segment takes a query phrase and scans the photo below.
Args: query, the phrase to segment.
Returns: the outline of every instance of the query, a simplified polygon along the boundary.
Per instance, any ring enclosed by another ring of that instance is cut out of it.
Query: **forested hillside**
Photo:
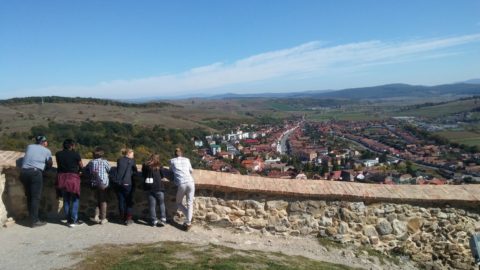
[[[0,137],[0,149],[9,150],[23,151],[28,144],[33,143],[34,136],[39,135],[46,135],[49,141],[49,148],[54,152],[61,149],[63,140],[71,138],[77,141],[78,145],[77,149],[84,158],[92,158],[91,152],[97,146],[103,147],[106,151],[106,157],[110,160],[116,160],[120,155],[121,149],[126,147],[133,148],[136,153],[136,161],[140,162],[152,153],[157,153],[161,155],[162,161],[166,164],[167,160],[173,156],[175,147],[181,147],[185,149],[186,155],[195,159],[196,156],[192,154],[193,144],[191,140],[194,136],[203,138],[206,134],[205,131],[198,129],[184,130],[174,129],[166,129],[158,126],[150,127],[145,127],[122,123],[114,122],[84,122],[79,125],[56,123],[52,122],[47,125],[33,126],[29,132],[16,132]]]

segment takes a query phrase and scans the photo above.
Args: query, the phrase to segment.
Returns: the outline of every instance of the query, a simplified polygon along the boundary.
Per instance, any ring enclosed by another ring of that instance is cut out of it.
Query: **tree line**
[[[165,102],[153,102],[135,103],[123,102],[114,100],[94,98],[72,97],[50,96],[40,97],[42,96],[36,96],[34,97],[29,97],[15,98],[0,100],[0,105],[14,105],[31,104],[54,103],[79,103],[83,104],[104,105],[108,105],[124,107],[145,108],[156,108],[169,106],[176,107],[180,107],[180,106]]]

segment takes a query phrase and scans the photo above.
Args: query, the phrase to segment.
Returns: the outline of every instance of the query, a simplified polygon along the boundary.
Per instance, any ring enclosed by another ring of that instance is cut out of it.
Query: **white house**
[[[366,160],[363,161],[364,166],[368,167],[372,167],[378,164],[379,164],[379,160],[377,157],[376,159]]]

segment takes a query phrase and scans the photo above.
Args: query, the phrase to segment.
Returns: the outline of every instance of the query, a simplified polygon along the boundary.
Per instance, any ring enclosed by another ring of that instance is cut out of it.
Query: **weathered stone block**
[[[252,200],[247,200],[239,203],[242,209],[264,209],[264,204],[258,201]]]
[[[413,234],[419,232],[423,225],[424,220],[423,219],[418,217],[413,217],[415,218],[410,218],[407,223],[407,228],[409,233]]]
[[[248,209],[245,211],[245,215],[250,216],[255,216],[256,214],[256,213],[255,209]]]
[[[219,215],[222,216],[224,216],[230,213],[232,210],[228,207],[220,205],[214,205],[213,207],[213,211]]]
[[[244,222],[239,218],[237,219],[236,219],[231,222],[232,226],[237,227],[243,226],[244,224]]]
[[[213,212],[210,212],[206,214],[206,217],[207,221],[214,222],[220,220],[220,216],[217,214]]]
[[[263,219],[253,219],[247,222],[247,224],[248,226],[253,228],[256,229],[260,229],[264,228],[267,224],[267,221]]]
[[[365,225],[367,226],[364,226],[363,230],[363,234],[368,237],[373,236],[378,236],[378,233],[374,226],[370,225]]]
[[[403,235],[406,231],[407,233],[407,227],[406,222],[400,221],[396,219],[392,221],[392,223],[393,233],[398,236]]]
[[[318,223],[319,225],[324,227],[328,227],[333,225],[333,221],[332,218],[327,217],[323,216]]]
[[[294,201],[289,204],[288,211],[291,212],[304,212],[306,209],[306,204],[300,201]]]
[[[437,218],[442,219],[447,219],[448,217],[448,215],[447,214],[443,212],[440,212],[436,214]]]
[[[340,222],[339,228],[338,231],[339,234],[347,234],[349,231],[349,227],[347,223],[345,222]]]
[[[326,230],[326,234],[329,236],[333,236],[337,234],[338,232],[337,228],[335,227],[328,227]]]
[[[369,239],[370,244],[373,245],[378,245],[380,241],[379,240],[378,236],[370,236]]]
[[[282,210],[286,210],[289,204],[287,201],[279,200],[276,200],[272,201],[267,201],[266,206],[267,204],[267,210],[275,210],[279,211]]]

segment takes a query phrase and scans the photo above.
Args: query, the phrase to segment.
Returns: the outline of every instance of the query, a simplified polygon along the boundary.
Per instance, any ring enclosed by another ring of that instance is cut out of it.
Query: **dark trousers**
[[[118,199],[120,216],[126,219],[132,219],[133,199],[134,188],[130,185],[122,185],[118,187],[117,194]]]
[[[161,221],[166,222],[166,212],[164,200],[164,191],[147,191],[149,207],[150,218],[152,222],[153,222],[157,220],[156,211],[156,205],[158,204],[159,206]]]
[[[39,221],[39,208],[43,186],[43,178],[42,171],[38,169],[22,169],[20,176],[20,178],[24,186],[25,192],[27,199],[27,204],[30,218],[32,223]]]

